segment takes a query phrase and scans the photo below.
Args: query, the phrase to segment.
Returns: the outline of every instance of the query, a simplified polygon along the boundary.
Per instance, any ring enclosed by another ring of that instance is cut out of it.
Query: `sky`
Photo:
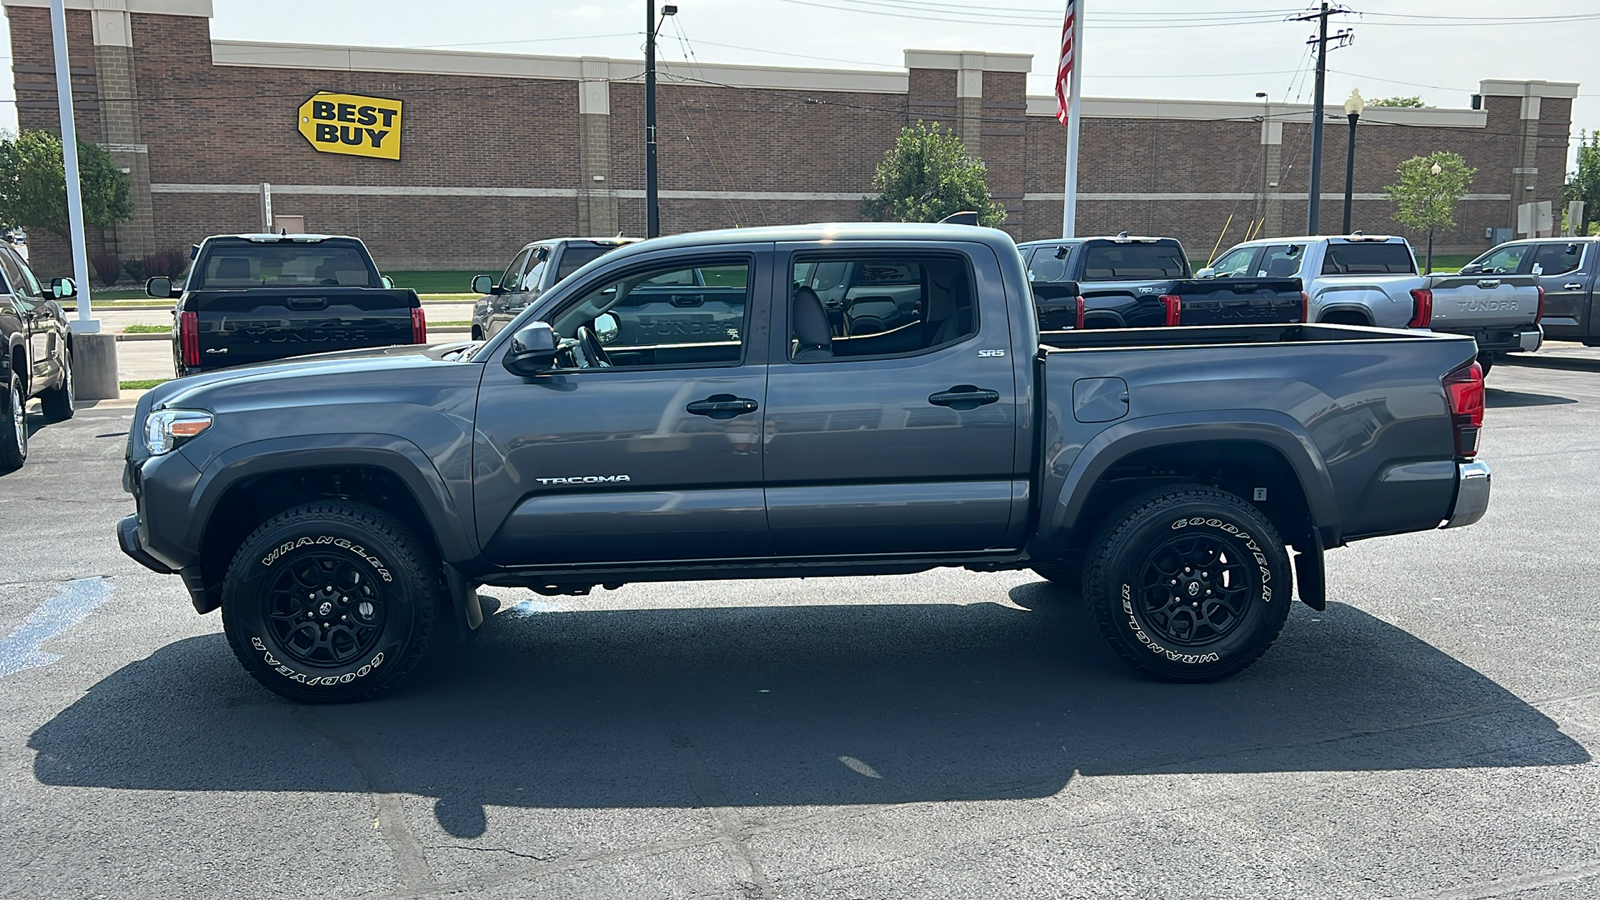
[[[1466,108],[1481,79],[1537,79],[1580,82],[1572,131],[1600,129],[1600,54],[1600,4],[1593,0],[1348,0],[1332,29],[1351,29],[1354,42],[1330,53],[1326,95],[1330,108],[1339,108],[1353,87],[1371,98],[1418,95],[1430,106]],[[678,13],[663,25],[659,53],[668,60],[876,70],[901,69],[905,48],[1033,53],[1029,94],[1050,94],[1065,0],[677,0]],[[1287,0],[1078,0],[1084,24],[1080,58],[1085,96],[1250,101],[1263,90],[1275,101],[1309,102],[1313,91],[1309,45],[1315,23],[1286,21],[1312,8]],[[645,0],[270,0],[214,0],[213,37],[227,39],[641,58]],[[0,89],[0,128],[16,128],[9,80]],[[0,35],[0,52],[9,57],[9,33]]]

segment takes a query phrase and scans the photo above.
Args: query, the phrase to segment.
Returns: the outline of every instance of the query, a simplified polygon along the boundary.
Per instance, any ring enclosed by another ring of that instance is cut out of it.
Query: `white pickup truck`
[[[1345,236],[1292,237],[1259,240],[1235,245],[1212,265],[1197,272],[1197,277],[1300,277],[1309,296],[1308,322],[1425,329],[1475,337],[1485,372],[1497,357],[1511,351],[1536,351],[1542,343],[1543,292],[1535,275],[1421,275],[1410,247],[1403,237],[1356,234]]]

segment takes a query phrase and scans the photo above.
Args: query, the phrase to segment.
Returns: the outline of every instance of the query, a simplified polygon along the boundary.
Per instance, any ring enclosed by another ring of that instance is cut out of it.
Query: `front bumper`
[[[143,546],[139,536],[139,518],[137,513],[127,515],[120,520],[117,527],[117,536],[120,547],[125,554],[150,570],[162,574],[172,574],[174,570],[150,554]]]
[[[1457,492],[1451,513],[1442,527],[1451,528],[1470,525],[1480,520],[1487,511],[1491,490],[1491,470],[1487,463],[1479,461],[1458,463]]]

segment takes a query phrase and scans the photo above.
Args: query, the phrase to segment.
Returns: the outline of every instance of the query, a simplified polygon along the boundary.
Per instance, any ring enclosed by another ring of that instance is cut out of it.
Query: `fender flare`
[[[1330,474],[1318,448],[1298,421],[1284,413],[1263,410],[1225,410],[1164,414],[1116,423],[1088,441],[1063,479],[1063,492],[1041,510],[1038,557],[1062,550],[1096,483],[1110,468],[1133,453],[1153,448],[1203,442],[1257,443],[1275,451],[1288,462],[1305,497],[1313,527],[1320,532],[1319,537],[1337,544],[1341,522],[1339,507]]]
[[[351,433],[334,435],[300,435],[250,442],[233,447],[210,460],[201,472],[190,499],[188,528],[182,544],[196,549],[202,546],[206,528],[228,490],[244,479],[289,470],[335,466],[364,466],[382,469],[397,477],[411,492],[427,520],[445,563],[469,560],[477,555],[467,521],[462,518],[447,491],[445,479],[420,447],[406,439],[394,435],[374,433]]]
[[[1341,303],[1321,307],[1317,313],[1317,323],[1325,322],[1326,318],[1329,313],[1349,312],[1359,314],[1371,325],[1375,319],[1372,310],[1368,307],[1359,304]]]

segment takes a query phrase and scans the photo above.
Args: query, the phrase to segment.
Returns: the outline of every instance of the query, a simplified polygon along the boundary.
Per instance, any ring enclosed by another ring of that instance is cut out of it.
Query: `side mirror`
[[[1217,273],[1214,267],[1207,266],[1196,271],[1194,277],[1198,279],[1212,279],[1217,277]]]
[[[380,282],[383,288],[391,290],[395,288],[395,283],[391,277],[387,275],[383,275],[380,279]]]
[[[490,275],[478,275],[473,277],[471,284],[471,292],[479,294],[490,294],[495,293],[494,277]]]
[[[69,278],[59,277],[52,280],[50,286],[52,297],[57,300],[71,298],[77,296],[77,289],[73,280]]]
[[[550,371],[554,366],[558,346],[555,334],[547,322],[533,322],[515,332],[509,349],[503,358],[503,366],[514,374],[524,377],[530,377]]]
[[[601,315],[594,320],[594,328],[598,341],[603,344],[609,344],[616,340],[620,331],[620,324],[616,316],[609,312]]]
[[[160,299],[171,299],[174,295],[171,277],[163,276],[149,278],[146,284],[146,292],[149,297]]]

